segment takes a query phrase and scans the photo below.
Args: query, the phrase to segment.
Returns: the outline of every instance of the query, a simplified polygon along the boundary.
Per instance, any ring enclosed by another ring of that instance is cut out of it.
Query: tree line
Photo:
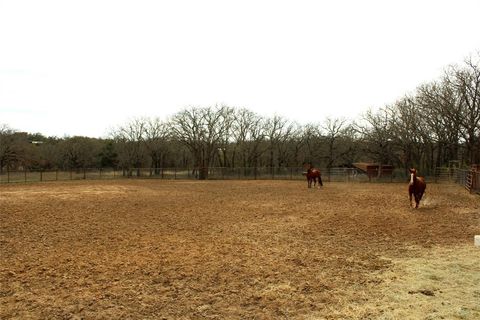
[[[14,130],[7,125],[0,125],[0,169],[71,169],[112,167],[126,170],[143,167],[155,168],[172,167],[206,168],[211,167],[297,167],[306,162],[325,168],[349,166],[356,162],[372,162],[392,165],[398,168],[416,167],[425,174],[431,174],[435,167],[448,166],[454,159],[461,167],[480,162],[480,77],[479,54],[476,61],[472,58],[466,59],[462,65],[448,66],[440,79],[420,85],[413,93],[409,93],[391,104],[375,110],[371,109],[364,113],[360,119],[326,118],[319,122],[302,125],[277,115],[265,117],[245,108],[236,108],[224,105],[185,108],[165,119],[155,118],[137,118],[117,127],[104,139],[85,137],[46,137],[39,133],[32,134]],[[200,178],[206,178],[208,171],[200,169]]]

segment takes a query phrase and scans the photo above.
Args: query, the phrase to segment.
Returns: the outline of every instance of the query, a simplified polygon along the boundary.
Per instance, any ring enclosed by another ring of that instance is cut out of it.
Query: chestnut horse
[[[322,180],[321,177],[321,173],[319,169],[315,168],[310,164],[308,164],[308,168],[306,173],[303,174],[306,175],[306,176],[308,184],[308,188],[311,188],[312,186],[312,181],[314,185],[314,187],[315,187],[318,181],[319,186],[323,186]]]
[[[422,177],[417,177],[417,173],[416,169],[412,168],[410,170],[409,168],[410,175],[409,190],[408,188],[409,193],[410,205],[413,206],[412,201],[412,195],[414,196],[415,202],[416,203],[415,208],[418,208],[419,204],[420,201],[424,193],[426,188],[426,184],[424,178]]]

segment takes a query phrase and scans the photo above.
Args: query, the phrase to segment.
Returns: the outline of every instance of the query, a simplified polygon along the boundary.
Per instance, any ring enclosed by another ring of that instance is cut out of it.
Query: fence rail
[[[185,167],[181,168],[171,167],[169,168],[137,168],[125,169],[103,168],[88,168],[77,170],[10,170],[0,173],[0,183],[40,182],[47,181],[124,179],[131,178],[162,179],[199,179],[199,170]],[[239,179],[244,180],[305,180],[303,167],[240,167],[236,168],[220,167],[208,168],[208,179],[213,180]],[[401,171],[394,171],[392,175],[373,178],[355,168],[320,168],[323,180],[329,182],[406,182],[406,174]],[[427,181],[439,183],[444,182],[453,182],[463,185],[472,192],[480,192],[480,171],[474,173],[470,170],[443,168],[436,168],[434,177],[427,177]]]
[[[468,169],[450,168],[443,167],[441,168],[435,168],[435,181],[440,183],[445,182],[451,182],[459,184],[465,187],[469,192],[474,193],[480,193],[480,171],[472,167],[472,169]]]
[[[480,193],[480,171],[470,170],[457,169],[455,170],[454,181],[457,183],[463,186],[471,193]]]
[[[199,170],[192,168],[171,168],[140,168],[122,169],[104,168],[100,169],[96,168],[88,168],[76,170],[10,170],[0,173],[0,183],[37,182],[50,181],[83,180],[113,179],[132,178],[173,179],[199,179]],[[301,167],[240,167],[236,168],[220,167],[208,168],[208,179],[214,180],[227,179],[262,180],[304,180],[303,172],[306,171]],[[323,181],[357,182],[374,181],[404,181],[406,176],[400,176],[396,177],[392,176],[388,177],[383,176],[373,179],[355,168],[320,168]]]

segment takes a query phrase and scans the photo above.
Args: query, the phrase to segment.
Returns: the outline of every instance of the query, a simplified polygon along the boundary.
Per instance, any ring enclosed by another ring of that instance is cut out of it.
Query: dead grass
[[[432,248],[420,256],[406,259],[393,259],[394,267],[386,271],[383,276],[384,282],[381,289],[382,298],[378,301],[378,306],[382,313],[382,319],[404,319],[408,318],[421,319],[480,319],[480,249],[470,245],[448,248],[436,247]],[[389,306],[383,309],[382,306]]]
[[[473,247],[473,235],[480,233],[480,198],[466,193],[462,188],[452,185],[429,185],[426,198],[418,211],[409,208],[405,184],[353,184],[329,183],[322,189],[306,189],[306,182],[292,181],[88,181],[0,186],[0,319],[70,319],[74,318],[97,319],[127,318],[162,319],[342,319],[455,318],[478,319],[479,248]]]

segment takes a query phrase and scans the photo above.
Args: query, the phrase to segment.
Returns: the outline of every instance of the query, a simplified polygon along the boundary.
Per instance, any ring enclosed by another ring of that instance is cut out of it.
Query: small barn
[[[358,162],[360,163],[353,163],[353,166],[359,170],[361,172],[366,174],[370,180],[373,178],[384,178],[386,177],[391,178],[393,177],[393,173],[394,167],[391,165],[389,165],[374,163]]]

